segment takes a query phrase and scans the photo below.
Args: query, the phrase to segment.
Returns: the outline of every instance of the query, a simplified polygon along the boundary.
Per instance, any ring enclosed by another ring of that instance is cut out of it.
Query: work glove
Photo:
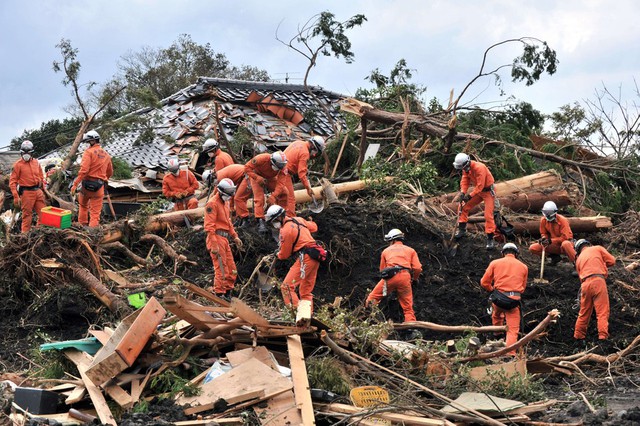
[[[20,209],[21,207],[21,201],[20,197],[15,197],[13,203],[16,209]]]
[[[309,196],[313,198],[314,198],[314,194],[313,190],[309,187],[310,188],[306,188],[306,191]]]
[[[545,237],[544,237],[540,239],[540,244],[545,247],[549,246],[550,244],[550,240]]]
[[[72,186],[70,190],[70,194],[73,196],[76,195],[77,189],[77,187],[76,186]]]
[[[470,195],[466,194],[463,193],[463,194],[461,198],[461,202],[464,203],[468,202],[472,197]]]
[[[235,237],[234,240],[234,242],[237,248],[240,249],[243,247],[243,244],[240,238],[239,237]]]
[[[218,254],[219,256],[219,249],[216,245],[216,247],[212,247],[210,250],[210,254],[211,252],[212,254],[217,256]]]

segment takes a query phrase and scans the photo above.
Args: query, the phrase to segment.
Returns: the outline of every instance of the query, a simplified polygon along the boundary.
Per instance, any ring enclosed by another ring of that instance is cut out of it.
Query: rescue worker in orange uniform
[[[606,283],[606,278],[608,274],[608,267],[613,266],[617,259],[601,246],[592,246],[590,242],[584,239],[579,239],[575,244],[576,257],[575,266],[581,282],[579,302],[580,307],[574,330],[574,338],[578,340],[585,339],[590,318],[595,308],[597,321],[598,337],[600,341],[609,338],[608,325],[610,310],[609,298]]]
[[[302,183],[307,193],[311,198],[315,198],[309,181],[307,176],[308,170],[308,162],[310,158],[314,158],[323,152],[325,145],[324,139],[320,136],[315,135],[308,141],[298,140],[293,142],[285,149],[284,153],[287,159],[287,167],[289,178],[286,182],[289,195],[286,210],[287,215],[291,216],[295,216],[295,205],[296,205],[294,193],[293,179],[296,178]]]
[[[162,184],[163,195],[168,199],[174,202],[174,211],[178,211],[188,209],[194,209],[198,207],[198,201],[195,196],[195,192],[199,187],[198,181],[193,173],[189,170],[180,170],[180,164],[178,159],[173,158],[168,161],[168,169],[169,173],[164,176]]]
[[[422,266],[414,249],[408,246],[403,243],[405,236],[399,229],[391,229],[384,237],[385,241],[389,241],[390,246],[384,249],[381,255],[380,266],[380,275],[382,278],[367,297],[365,305],[374,304],[378,304],[386,295],[396,291],[400,305],[404,314],[404,322],[416,321],[416,318],[413,307],[413,301],[412,284],[416,283],[422,271]]]
[[[485,231],[487,238],[486,249],[491,250],[495,248],[494,234],[496,230],[494,218],[494,206],[495,200],[494,183],[494,179],[487,166],[482,163],[476,161],[472,161],[468,155],[464,153],[458,153],[455,158],[453,165],[456,170],[462,170],[462,175],[460,185],[461,192],[456,199],[462,203],[458,221],[458,230],[454,238],[459,239],[465,235],[469,212],[477,205],[484,201]],[[467,194],[470,184],[473,184],[474,188],[471,193]]]
[[[204,153],[207,153],[209,157],[213,159],[214,163],[214,170],[217,172],[230,165],[234,164],[233,157],[232,159],[231,155],[221,150],[218,141],[212,138],[210,138],[205,141],[202,148]]]
[[[237,271],[229,241],[232,239],[237,248],[242,248],[242,243],[233,226],[230,216],[229,201],[235,194],[236,187],[230,179],[225,178],[216,184],[217,191],[209,197],[205,207],[204,227],[206,234],[206,246],[210,253],[214,268],[214,284],[212,290],[220,297],[227,297],[234,287],[237,276]]]
[[[320,261],[326,259],[326,251],[315,240],[311,234],[317,232],[318,228],[315,222],[298,217],[291,217],[287,216],[284,208],[279,205],[271,205],[267,211],[266,220],[270,225],[279,230],[279,250],[277,254],[277,259],[284,260],[296,255],[296,260],[288,272],[281,286],[281,291],[285,304],[297,309],[300,300],[306,300],[310,302],[313,310],[313,291],[317,277]]]
[[[528,268],[524,263],[517,259],[520,251],[514,243],[506,243],[502,249],[502,258],[494,260],[490,263],[482,278],[480,283],[483,289],[492,293],[489,299],[492,303],[492,324],[498,326],[507,325],[506,343],[507,347],[517,342],[520,328],[520,299],[526,288],[528,272]],[[512,350],[509,355],[516,356],[516,351]]]
[[[246,177],[239,186],[235,199],[237,215],[239,219],[239,228],[248,225],[249,212],[247,206],[247,202],[251,194],[253,194],[254,210],[254,215],[258,222],[258,232],[267,233],[264,209],[265,199],[265,189],[271,193],[267,201],[269,205],[277,204],[286,208],[289,196],[294,196],[288,192],[286,183],[288,179],[286,166],[287,158],[283,152],[278,151],[271,154],[265,153],[257,155],[246,164],[244,169]]]
[[[44,174],[37,159],[32,156],[34,148],[33,144],[30,140],[26,140],[21,143],[20,151],[21,159],[17,160],[13,167],[10,177],[9,185],[13,196],[15,206],[21,208],[22,214],[22,221],[21,232],[26,233],[31,229],[33,218],[33,212],[37,217],[37,225],[40,226],[41,213],[41,209],[46,206],[44,196],[43,189]]]
[[[75,194],[79,186],[82,186],[78,197],[79,208],[78,219],[79,223],[84,226],[96,227],[99,226],[105,188],[109,179],[113,173],[113,169],[111,157],[100,145],[100,136],[96,131],[92,130],[84,134],[83,138],[83,142],[88,142],[90,146],[84,151],[82,158],[81,165],[78,175],[71,188],[71,195]]]
[[[539,242],[534,243],[529,247],[529,251],[534,254],[540,256],[544,248],[546,254],[548,254],[553,263],[556,264],[560,261],[560,254],[565,254],[572,263],[575,261],[575,251],[573,245],[573,234],[568,221],[565,217],[557,213],[558,210],[556,204],[552,201],[547,201],[544,205],[542,211],[543,216],[540,222],[540,230],[541,238]]]

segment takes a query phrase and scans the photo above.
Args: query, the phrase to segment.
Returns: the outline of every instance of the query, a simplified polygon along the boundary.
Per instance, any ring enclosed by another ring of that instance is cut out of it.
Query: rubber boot
[[[249,218],[247,217],[239,217],[236,221],[235,225],[234,223],[235,228],[239,228],[238,229],[247,227],[249,224]]]
[[[550,255],[549,256],[551,265],[557,265],[561,260],[561,256],[557,254],[552,254]]]
[[[259,219],[258,220],[258,232],[262,234],[265,234],[269,232],[266,226],[265,220],[261,218]]]
[[[467,223],[459,223],[458,225],[458,229],[455,235],[455,239],[459,239],[463,237],[466,234],[467,230],[466,232]]]
[[[486,248],[487,250],[491,250],[495,249],[496,245],[495,241],[494,240],[494,234],[487,234],[487,241]]]

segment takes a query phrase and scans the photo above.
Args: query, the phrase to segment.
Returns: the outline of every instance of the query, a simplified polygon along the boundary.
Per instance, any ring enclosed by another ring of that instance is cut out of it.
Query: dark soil
[[[487,294],[478,283],[490,261],[500,256],[499,250],[488,252],[484,247],[484,235],[471,233],[462,240],[454,258],[446,255],[442,240],[450,235],[452,223],[443,222],[436,226],[398,204],[355,201],[348,204],[329,206],[321,213],[313,216],[319,227],[316,238],[324,243],[331,253],[329,261],[321,265],[314,293],[317,307],[332,302],[336,296],[346,297],[344,304],[352,309],[360,306],[377,281],[380,254],[387,245],[382,236],[391,228],[400,228],[406,235],[405,243],[417,250],[424,271],[414,292],[414,306],[418,320],[451,325],[489,325]],[[21,257],[15,256],[12,272],[0,278],[3,284],[0,288],[0,371],[26,371],[33,367],[26,359],[31,350],[46,339],[57,341],[86,337],[90,325],[112,325],[118,320],[86,290],[72,283],[55,281],[55,274],[44,281],[31,274],[29,279],[22,278]],[[550,284],[536,284],[532,281],[539,275],[540,259],[527,252],[528,240],[518,240],[522,259],[529,267],[529,284],[523,298],[523,332],[531,331],[552,309],[558,309],[562,315],[543,337],[528,346],[529,357],[567,355],[584,350],[584,344],[577,344],[572,337],[577,310],[573,309],[579,286],[578,279],[571,276],[572,265],[564,261],[555,266],[545,265],[545,277]],[[640,291],[626,290],[618,281],[640,290],[637,275],[617,265],[610,269],[608,286],[611,303],[610,340],[598,343],[594,318],[591,322],[587,341],[596,353],[608,354],[626,347],[640,332]],[[638,385],[638,371],[630,371],[626,378],[616,378],[617,382],[597,391],[617,411],[607,419],[601,414],[582,413],[578,416],[595,424],[636,424],[640,415]],[[212,284],[213,270],[202,230],[182,228],[166,238],[176,250],[198,264],[177,269],[178,277],[206,288]],[[271,236],[259,236],[252,228],[238,230],[246,248],[237,257],[240,289],[261,257],[274,251],[278,246]],[[149,413],[126,415],[125,425],[154,424],[182,420],[180,410],[153,403]],[[578,390],[567,387],[567,379],[551,376],[546,382],[549,395],[566,400],[567,394]],[[165,259],[164,264],[152,271],[140,271],[141,276],[165,277],[168,283],[175,279],[172,261]],[[396,321],[403,320],[397,302],[382,303],[386,316]],[[134,266],[117,253],[109,253],[108,261],[116,270]],[[144,257],[151,246],[137,242],[130,248]],[[277,263],[276,274],[282,280],[291,261]],[[442,340],[454,337],[424,331],[424,338]],[[246,300],[257,300],[257,291],[253,285],[245,290]],[[606,245],[612,236],[590,236],[594,243]],[[570,421],[569,411],[562,409],[555,421]],[[46,236],[52,240],[51,247],[59,247],[55,236]],[[161,296],[162,287],[147,294]],[[278,290],[274,289],[271,296],[278,297]]]

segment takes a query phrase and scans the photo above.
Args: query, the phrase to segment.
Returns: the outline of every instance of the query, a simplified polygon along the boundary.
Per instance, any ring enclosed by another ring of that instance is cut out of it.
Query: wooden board
[[[296,326],[305,328],[309,326],[311,321],[312,309],[311,301],[305,300],[300,300],[298,306],[296,316]]]
[[[287,336],[287,343],[291,368],[295,398],[296,403],[301,412],[302,419],[305,426],[310,425],[315,425],[315,419],[308,378],[302,345],[299,335]]]
[[[280,395],[267,400],[267,407],[254,407],[255,410],[262,425],[277,426],[281,426],[302,425],[302,419],[300,411],[297,406],[293,391],[289,390]]]
[[[176,293],[169,292],[163,297],[163,301],[167,309],[176,316],[188,322],[199,331],[207,331],[211,329],[210,323],[214,322],[214,318],[203,310],[202,311],[203,305],[188,300]]]
[[[483,393],[473,392],[463,392],[454,402],[459,404],[464,407],[488,414],[497,414],[525,406],[525,404],[519,401],[511,400],[497,397]],[[442,408],[442,411],[446,413],[458,413],[463,411],[450,404]]]
[[[292,382],[256,359],[249,359],[237,367],[226,373],[201,386],[201,395],[189,397],[183,396],[178,397],[177,402],[180,405],[189,404],[193,407],[202,406],[206,404],[212,404],[221,398],[225,399],[234,397],[250,391],[259,390],[264,390],[266,396],[271,397],[271,393],[281,393],[292,388]]]
[[[98,339],[98,340],[103,346],[107,344],[109,340],[113,333],[108,332],[104,330],[89,330],[90,335],[91,334]]]
[[[254,358],[260,361],[275,371],[278,371],[277,365],[273,357],[266,347],[262,346],[259,346],[255,348],[249,348],[226,353],[227,358],[232,366],[235,367],[250,359]]]
[[[451,423],[446,420],[438,419],[432,419],[424,417],[410,415],[399,413],[384,412],[382,413],[377,413],[376,416],[389,421],[400,424],[423,426],[445,426]],[[357,415],[361,414],[362,417],[369,419],[370,415],[370,409],[356,407],[351,405],[338,403],[333,403],[329,404],[316,404],[324,412],[334,412],[353,415]]]
[[[234,314],[250,324],[262,327],[269,327],[270,323],[263,317],[257,312],[244,302],[237,298],[233,298],[231,302],[231,307]]]
[[[78,402],[82,400],[84,397],[86,393],[86,387],[83,385],[77,385],[65,400],[65,404],[70,405]]]
[[[518,375],[523,376],[527,373],[526,360],[518,360],[509,362],[497,364],[482,366],[472,368],[469,372],[469,376],[474,379],[479,380],[485,379],[490,372],[495,372],[502,371],[506,378]]]

